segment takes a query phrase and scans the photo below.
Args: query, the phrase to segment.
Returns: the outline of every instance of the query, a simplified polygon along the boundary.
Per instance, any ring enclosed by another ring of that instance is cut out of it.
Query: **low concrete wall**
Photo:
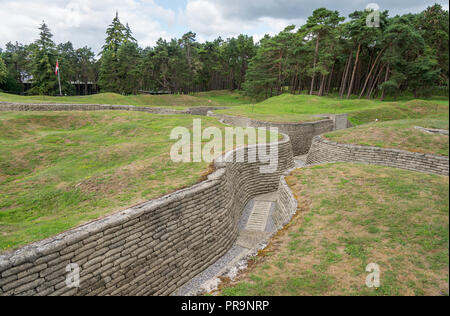
[[[298,207],[298,202],[287,183],[286,184],[285,176],[281,176],[280,182],[278,190],[278,194],[277,207],[272,217],[277,229],[277,230],[281,229],[290,222],[293,217],[297,211]]]
[[[277,143],[279,164],[276,172],[268,174],[261,173],[260,168],[264,163],[251,163],[217,162],[215,172],[205,181],[192,187],[143,204],[82,226],[59,235],[30,245],[13,252],[0,256],[0,296],[19,295],[168,295],[215,262],[229,250],[237,238],[239,220],[246,204],[255,196],[276,191],[283,172],[294,166],[292,151],[289,138],[285,136],[284,140]],[[76,263],[81,269],[81,283],[79,288],[70,288],[66,287],[67,265]],[[228,156],[248,155],[248,147],[231,152]]]
[[[18,103],[0,102],[0,111],[136,111],[150,113],[154,114],[171,115],[181,114],[200,115],[206,116],[208,112],[220,109],[224,109],[224,107],[195,107],[184,110],[177,110],[168,108],[152,107],[143,107],[124,105],[110,105],[88,104],[42,104]]]
[[[320,136],[316,136],[313,140],[312,146],[307,158],[307,164],[316,164],[338,162],[351,162],[380,165],[385,166],[409,170],[448,176],[449,174],[449,158],[447,157],[427,154],[410,152],[401,150],[389,149],[356,145],[342,144],[330,141]]]
[[[216,117],[226,124],[242,127],[244,128],[249,127],[267,127],[265,128],[274,127],[278,128],[279,132],[286,134],[290,137],[293,150],[294,156],[303,155],[308,153],[311,147],[313,137],[339,129],[344,129],[348,127],[349,123],[347,114],[337,115],[329,115],[327,119],[314,122],[296,123],[277,123],[267,122],[249,119],[249,118],[210,113],[209,116]]]

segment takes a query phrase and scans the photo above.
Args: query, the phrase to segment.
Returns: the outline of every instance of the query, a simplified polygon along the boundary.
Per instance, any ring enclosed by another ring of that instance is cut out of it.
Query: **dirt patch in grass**
[[[262,256],[257,257],[249,270],[244,273],[236,283],[229,284],[220,291],[224,295],[300,295],[419,295],[448,295],[449,247],[449,207],[449,178],[381,167],[346,164],[332,164],[293,171],[287,180],[299,200],[301,210],[284,231],[275,237]],[[377,289],[366,288],[366,266],[370,263],[377,263],[381,269],[381,287]]]

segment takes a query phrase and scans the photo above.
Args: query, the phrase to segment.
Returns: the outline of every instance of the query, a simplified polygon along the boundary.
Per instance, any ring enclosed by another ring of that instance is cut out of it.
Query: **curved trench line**
[[[169,289],[164,288],[153,292],[149,291],[149,286],[128,292],[112,292],[105,295],[123,294],[134,295],[143,294],[158,295],[179,294],[188,295],[197,294],[203,284],[213,287],[217,285],[217,276],[224,275],[234,275],[245,266],[248,259],[266,246],[273,234],[290,222],[292,217],[297,212],[298,203],[285,180],[285,176],[289,175],[294,170],[312,164],[319,164],[342,161],[347,162],[359,162],[351,161],[352,155],[347,155],[345,159],[330,155],[331,151],[325,151],[321,148],[317,149],[317,142],[323,139],[319,136],[315,137],[305,163],[298,159],[293,163],[292,159],[292,150],[289,137],[284,134],[284,140],[275,143],[279,146],[289,143],[291,153],[283,152],[287,157],[281,172],[277,177],[279,181],[276,186],[267,186],[274,178],[258,185],[259,179],[250,179],[242,175],[243,169],[239,169],[236,164],[232,165],[216,160],[217,171],[209,176],[208,180],[185,190],[181,190],[160,199],[150,201],[139,206],[80,227],[51,239],[45,240],[25,247],[11,254],[0,256],[0,295],[11,294],[11,290],[5,291],[4,283],[8,285],[17,281],[19,273],[29,276],[37,271],[41,274],[45,270],[51,259],[56,260],[52,248],[56,249],[59,257],[61,249],[75,245],[81,241],[83,250],[96,241],[99,232],[109,229],[118,223],[129,227],[144,217],[153,216],[148,213],[156,211],[162,206],[180,203],[185,197],[202,194],[206,187],[210,188],[222,180],[227,174],[227,168],[237,168],[232,173],[256,184],[257,188],[253,193],[243,193],[231,190],[233,196],[226,198],[235,199],[240,203],[233,202],[230,207],[235,210],[234,222],[236,226],[231,233],[224,236],[226,240],[220,239],[220,234],[208,234],[215,237],[208,243],[222,240],[222,249],[216,251],[220,255],[210,256],[198,271],[197,270],[177,282],[173,283]],[[262,211],[254,216],[256,224],[261,222],[261,212],[265,214],[263,220],[265,226],[263,231],[254,230],[256,226],[248,226],[256,204],[261,205],[268,202],[271,206],[261,207]],[[29,292],[35,290],[40,284],[37,279],[31,280],[25,289]],[[38,260],[46,267],[40,270],[36,270],[36,266],[31,263]],[[102,295],[102,293],[94,290],[83,294],[88,295]],[[249,148],[239,148],[225,155],[236,154],[241,151]],[[78,295],[77,291],[64,291],[60,294]],[[23,294],[24,292],[17,293],[17,287],[9,286],[14,290],[12,294]],[[241,189],[248,190],[246,186],[237,185]],[[347,148],[355,149],[350,145],[341,145]],[[372,164],[377,164],[379,160],[373,160]],[[95,274],[95,270],[91,268],[89,272]],[[213,190],[213,195],[217,195],[217,191]],[[113,106],[115,110],[122,107]],[[447,159],[447,176],[448,174],[448,157]],[[256,175],[250,173],[251,178]],[[247,249],[242,251],[238,247]],[[8,283],[7,278],[13,280]],[[19,288],[23,291],[23,284]],[[101,242],[95,245],[102,246]],[[170,265],[169,259],[165,261]],[[236,185],[231,183],[232,187]]]
[[[260,174],[261,163],[247,164],[216,161],[217,170],[205,181],[191,187],[78,227],[69,231],[0,256],[0,295],[168,295],[223,256],[230,248],[238,236],[238,220],[246,204],[254,197],[277,189],[280,174],[294,165],[289,137],[285,135],[283,140],[275,142],[279,146],[280,162],[278,171],[273,174]],[[82,288],[65,288],[66,265],[72,263],[80,264]],[[243,151],[248,151],[248,146],[231,151],[237,155]]]
[[[227,109],[227,107],[219,107],[201,106],[188,108],[184,110],[179,110],[161,107],[143,107],[128,105],[118,105],[96,104],[68,104],[60,103],[62,104],[54,103],[55,104],[47,103],[24,103],[4,102],[0,101],[0,111],[55,111],[128,111],[143,112],[152,114],[169,115],[199,115],[206,116],[208,112],[221,109]]]
[[[295,170],[310,166],[341,162],[360,163],[372,164],[441,175],[448,176],[449,164],[448,157],[415,153],[406,151],[364,146],[341,144],[329,141],[319,135],[313,138],[312,145],[307,155],[295,157],[296,167],[287,171],[281,178],[278,190],[272,197],[262,196],[252,200],[246,207],[241,219],[240,237],[230,250],[219,260],[179,289],[175,295],[196,295],[217,290],[223,279],[229,279],[233,281],[238,275],[240,271],[244,271],[247,267],[248,260],[257,255],[259,251],[265,249],[275,233],[287,225],[298,210],[298,202],[287,183],[285,178]],[[249,231],[245,229],[245,224],[249,219],[249,215],[255,202],[269,199],[276,211],[271,213],[272,219],[271,225],[267,225],[265,234],[255,231]],[[324,143],[328,145],[347,149],[340,155],[333,153],[334,148],[326,150],[320,146]],[[280,217],[277,227],[273,230],[273,223],[276,216]],[[253,242],[244,243],[249,236],[253,236]],[[362,151],[362,159],[355,152]],[[381,154],[384,159],[376,156]]]
[[[413,152],[402,150],[367,146],[348,144],[343,144],[331,141],[321,136],[316,136],[313,140],[311,148],[307,158],[307,165],[340,162],[360,163],[367,164],[378,165],[402,169],[418,172],[449,176],[449,157]]]

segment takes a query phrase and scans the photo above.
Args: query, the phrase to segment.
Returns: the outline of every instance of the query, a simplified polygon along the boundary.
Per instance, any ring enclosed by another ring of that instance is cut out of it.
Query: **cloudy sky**
[[[122,23],[128,22],[141,46],[153,45],[159,37],[168,39],[180,36],[190,30],[196,33],[200,42],[221,36],[227,38],[241,33],[252,35],[258,40],[265,34],[276,34],[289,24],[301,25],[315,8],[322,7],[339,10],[344,16],[357,9],[362,10],[375,1],[381,10],[389,10],[392,15],[411,12],[416,13],[435,3],[440,3],[448,10],[448,1],[437,0],[330,0],[186,0],[24,0],[0,0],[0,48],[10,41],[18,41],[22,43],[30,43],[37,38],[39,25],[44,19],[52,31],[56,42],[72,41],[76,47],[91,46],[96,52],[103,44],[106,28],[118,10]]]

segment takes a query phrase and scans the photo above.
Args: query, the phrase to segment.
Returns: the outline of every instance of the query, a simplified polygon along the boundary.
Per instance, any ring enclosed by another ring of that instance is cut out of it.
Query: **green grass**
[[[174,126],[192,128],[194,116],[166,116],[120,111],[114,112],[13,112],[0,112],[0,251],[15,248],[56,234],[86,222],[196,183],[209,171],[208,163],[174,163],[170,158],[170,150],[175,141],[170,141],[170,134]],[[224,125],[212,118],[202,117],[202,128],[215,126],[224,129]]]
[[[123,105],[148,106],[153,107],[169,107],[177,109],[184,109],[189,107],[202,106],[230,106],[240,104],[245,101],[241,100],[237,94],[225,91],[220,91],[215,93],[211,93],[211,97],[208,97],[209,94],[187,95],[137,95],[123,96],[119,94],[111,93],[103,93],[95,95],[85,96],[72,96],[62,97],[40,96],[24,96],[2,93],[0,91],[0,101],[24,103],[63,103],[86,104],[100,104]]]
[[[417,126],[428,128],[449,129],[449,120],[423,119],[418,120],[404,120],[375,123],[370,123],[349,129],[332,132],[325,135],[325,137],[333,141],[341,143],[399,149],[416,152],[420,152],[445,156],[449,156],[449,137],[444,135],[426,133],[415,128]]]
[[[105,93],[89,96],[60,97],[38,96],[22,96],[0,93],[0,101],[32,103],[57,103],[102,104],[168,107],[176,109],[185,109],[189,107],[204,106],[231,107],[229,109],[216,111],[223,114],[248,117],[254,119],[275,122],[305,122],[321,120],[320,114],[336,114],[349,113],[349,119],[355,125],[359,125],[372,122],[376,120],[384,121],[430,117],[440,119],[449,118],[449,105],[448,98],[436,97],[429,100],[415,100],[405,99],[398,101],[381,102],[377,100],[370,100],[353,98],[349,100],[332,97],[325,97],[286,94],[268,99],[260,103],[252,104],[251,100],[236,92],[224,90],[184,95],[167,95],[155,96],[147,95],[127,96],[111,93]]]
[[[238,105],[250,104],[252,99],[247,98],[236,92],[225,90],[217,90],[215,91],[203,92],[194,94],[195,97],[203,98],[217,103],[225,106]]]
[[[283,94],[282,96],[273,97],[257,104],[252,104],[234,107],[229,109],[216,111],[223,114],[249,117],[254,119],[265,120],[275,122],[296,122],[316,120],[319,119],[313,115],[326,114],[336,114],[349,113],[349,119],[353,124],[358,125],[374,121],[377,119],[383,121],[414,118],[420,118],[424,116],[431,116],[443,118],[448,118],[449,104],[448,100],[443,100],[440,97],[435,100],[406,100],[395,102],[383,102],[375,100],[370,100],[353,98],[349,100],[332,97],[323,97],[304,95]]]
[[[288,227],[273,239],[269,247],[253,262],[252,266],[238,282],[227,286],[220,291],[223,295],[258,296],[361,295],[449,295],[449,177],[430,175],[383,167],[346,164],[332,164],[296,170],[286,180],[298,198],[301,210]],[[381,287],[377,289],[366,288],[365,281],[368,274],[365,270],[369,263],[377,263],[381,269]]]

